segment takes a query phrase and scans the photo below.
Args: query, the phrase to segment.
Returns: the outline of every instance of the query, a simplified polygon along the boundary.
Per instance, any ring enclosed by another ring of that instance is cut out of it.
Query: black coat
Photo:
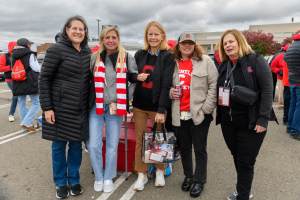
[[[32,70],[29,64],[29,60],[32,53],[36,55],[36,53],[27,48],[17,48],[19,49],[15,49],[12,53],[12,65],[13,67],[16,61],[16,60],[21,59],[21,61],[24,66],[26,74],[26,80],[22,81],[14,81],[13,79],[13,95],[16,96],[27,95],[34,94],[38,94],[38,79],[39,73]]]
[[[172,83],[173,74],[175,66],[174,56],[167,50],[160,50],[160,52],[156,61],[153,72],[153,103],[158,105],[159,106],[158,111],[160,113],[165,113],[165,110],[169,103],[169,93]],[[143,50],[139,50],[135,55],[136,62],[138,67],[138,73],[141,74],[144,67],[147,60],[148,52],[148,51]],[[136,91],[141,87],[142,82],[139,81],[137,85],[135,90]],[[134,94],[134,99],[137,98],[136,92]]]
[[[289,83],[294,84],[300,84],[300,40],[298,39],[297,39],[290,45],[286,52],[286,56],[285,54],[288,70],[289,68],[289,77],[288,79]]]
[[[43,111],[53,110],[55,115],[55,124],[50,124],[46,122],[45,117],[43,112],[43,121],[42,138],[45,139],[55,141],[84,141],[88,139],[89,135],[88,104],[88,98],[90,86],[90,61],[91,51],[88,46],[84,47],[79,51],[74,48],[70,40],[61,37],[59,41],[48,48],[42,67],[39,79],[40,104]]]
[[[271,71],[266,61],[261,55],[253,53],[253,54],[248,55],[238,59],[242,69],[242,73],[246,83],[246,87],[254,91],[259,92],[259,99],[251,106],[249,106],[249,113],[248,111],[249,119],[249,129],[253,129],[257,124],[267,129],[268,121],[273,120],[277,121],[275,114],[272,108],[273,98],[272,94],[273,90],[272,78]],[[227,69],[227,62],[231,62],[228,60],[221,63],[219,69],[219,78],[226,75]],[[220,105],[217,105],[217,109],[216,124],[219,124],[221,121],[221,116]],[[217,92],[219,93],[219,88],[217,88]],[[231,97],[230,101],[233,101]],[[235,71],[232,72],[235,73]]]

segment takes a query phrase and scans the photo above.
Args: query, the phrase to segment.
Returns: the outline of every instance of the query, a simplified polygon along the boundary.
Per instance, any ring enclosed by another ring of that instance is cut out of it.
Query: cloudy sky
[[[198,0],[113,0],[37,0],[0,0],[0,49],[7,49],[7,45],[9,41],[15,41],[21,37],[25,37],[39,45],[47,42],[54,43],[54,36],[60,31],[68,17],[75,15],[80,15],[84,17],[88,25],[90,38],[97,35],[97,31],[98,23],[95,19],[100,19],[100,29],[103,24],[117,24],[121,33],[121,41],[138,43],[142,44],[144,31],[146,24],[153,20],[160,22],[166,30],[168,39],[175,39],[175,32],[181,32],[188,29],[203,29],[207,32],[222,31],[233,28],[241,30],[248,29],[250,25],[265,24],[290,23],[293,16],[295,22],[300,22],[300,0],[249,0],[245,1],[237,0],[208,0],[204,1]]]

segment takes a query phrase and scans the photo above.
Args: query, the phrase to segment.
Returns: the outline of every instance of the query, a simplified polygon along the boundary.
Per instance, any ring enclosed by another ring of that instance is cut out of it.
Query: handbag
[[[110,99],[109,91],[106,80],[105,78],[105,83],[107,90],[109,98],[109,103],[110,101],[109,106],[111,116],[112,115],[116,115],[117,113],[117,103],[112,103]]]
[[[174,132],[166,132],[164,126],[164,124],[161,124],[161,131],[157,131],[157,123],[156,121],[154,125],[152,131],[143,131],[141,155],[142,159],[145,164],[154,163],[160,163],[158,164],[172,162],[174,159],[174,152],[175,136]]]
[[[230,83],[232,88],[230,94],[231,98],[235,101],[246,106],[250,106],[254,104],[258,99],[258,93],[246,87],[239,85],[235,85],[234,80],[233,73],[231,73],[230,78]]]

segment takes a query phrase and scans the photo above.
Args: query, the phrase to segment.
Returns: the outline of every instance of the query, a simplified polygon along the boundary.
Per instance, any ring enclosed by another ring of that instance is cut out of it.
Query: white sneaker
[[[9,122],[13,122],[15,120],[13,115],[9,115]]]
[[[148,182],[148,178],[145,172],[145,176],[143,173],[138,173],[138,178],[134,185],[133,189],[138,191],[142,191],[144,189],[144,185]]]
[[[112,192],[114,187],[113,186],[113,181],[111,180],[104,180],[104,185],[103,190],[105,193],[109,193]]]
[[[156,175],[155,186],[160,187],[164,186],[165,184],[164,175],[164,171],[162,170],[157,169],[156,171]]]
[[[94,190],[97,192],[99,192],[103,190],[103,179],[102,177],[101,181],[95,181],[94,186]]]

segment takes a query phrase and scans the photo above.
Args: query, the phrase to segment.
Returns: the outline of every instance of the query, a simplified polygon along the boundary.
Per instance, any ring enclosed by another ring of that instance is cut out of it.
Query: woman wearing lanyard
[[[195,197],[200,196],[206,182],[207,174],[207,154],[206,150],[208,133],[211,121],[213,120],[212,114],[217,102],[217,94],[216,87],[218,76],[217,70],[211,58],[205,55],[200,45],[196,43],[195,36],[191,33],[182,33],[178,39],[178,43],[171,51],[174,56],[176,63],[173,78],[172,88],[170,91],[170,98],[173,99],[172,104],[172,124],[177,127],[178,137],[181,143],[181,150],[182,162],[185,178],[182,187],[183,191],[190,191],[190,196]],[[194,147],[196,162],[196,168],[193,172],[192,146]],[[181,95],[175,87],[175,86],[180,84],[181,90]],[[192,190],[190,189],[193,184]]]
[[[223,135],[226,143],[233,157],[238,179],[237,182],[237,191],[228,196],[228,200],[247,200],[252,197],[251,188],[253,178],[255,161],[265,136],[268,123],[272,109],[272,75],[267,63],[261,55],[253,53],[246,40],[242,34],[237,30],[233,29],[223,33],[220,42],[220,57],[222,62],[219,68],[219,76],[217,85],[219,102],[218,101],[216,123],[221,125]],[[247,105],[241,95],[234,98],[232,86],[241,86],[247,88],[252,91],[255,95],[258,93],[258,100],[251,105]]]
[[[169,100],[168,94],[171,86],[172,76],[174,69],[174,56],[168,51],[169,47],[167,43],[166,34],[162,25],[152,20],[146,27],[144,38],[145,45],[143,49],[138,51],[135,55],[136,62],[138,66],[138,75],[136,78],[138,81],[135,91],[133,101],[133,112],[135,124],[136,136],[135,168],[138,172],[138,178],[133,188],[140,191],[144,189],[144,185],[149,181],[145,173],[149,170],[149,165],[142,162],[141,155],[142,139],[143,131],[146,131],[146,122],[149,115],[152,123],[158,122],[157,127],[161,127],[161,123],[164,123],[166,117],[165,113]],[[163,186],[165,185],[163,168],[164,169],[165,164],[156,164],[156,177],[155,186]]]
[[[89,131],[90,135],[87,145],[95,176],[94,190],[97,192],[101,191],[110,192],[113,190],[113,183],[112,179],[117,176],[117,158],[119,139],[124,115],[129,112],[128,101],[132,98],[128,95],[133,93],[135,86],[136,78],[133,82],[132,76],[137,74],[137,66],[134,58],[130,54],[126,53],[120,42],[120,33],[118,27],[115,25],[103,25],[100,35],[99,50],[94,53],[91,59],[91,69],[92,75],[89,102]],[[102,141],[104,124],[105,123],[106,144],[105,169],[103,171],[102,145],[103,145]],[[110,103],[116,103],[117,109],[115,114],[110,113]],[[128,88],[128,79],[131,83]]]

